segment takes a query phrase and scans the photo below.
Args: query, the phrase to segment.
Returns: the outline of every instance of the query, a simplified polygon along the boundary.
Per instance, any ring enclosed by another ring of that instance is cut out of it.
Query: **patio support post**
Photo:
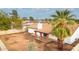
[[[36,32],[35,30],[35,32],[35,40],[37,35]]]
[[[49,34],[47,34],[47,39],[49,36]]]
[[[40,32],[40,36],[42,39],[42,32]]]

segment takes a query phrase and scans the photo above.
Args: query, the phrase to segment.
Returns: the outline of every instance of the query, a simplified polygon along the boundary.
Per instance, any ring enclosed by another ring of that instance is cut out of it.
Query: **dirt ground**
[[[30,34],[26,32],[22,32],[18,33],[5,35],[1,35],[0,38],[3,42],[9,51],[58,51],[58,49],[57,44],[58,46],[57,42],[51,41],[48,39],[49,40],[46,39],[36,40],[35,37]],[[79,40],[70,45],[66,44],[64,44],[64,51],[69,51],[75,46],[77,46],[75,45],[79,43]],[[49,42],[48,43],[48,41],[49,41]]]
[[[4,35],[0,36],[0,38],[3,42],[9,51],[21,51],[34,50],[41,50],[41,48],[39,49],[38,45],[35,41],[31,41],[34,40],[34,37],[33,37],[29,34],[25,32],[21,32],[23,33],[18,33],[14,34]],[[32,46],[31,47],[31,45],[32,45]]]

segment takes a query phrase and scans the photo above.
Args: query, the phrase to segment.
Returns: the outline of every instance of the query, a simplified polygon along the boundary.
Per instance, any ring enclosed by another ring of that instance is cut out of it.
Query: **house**
[[[51,32],[53,28],[52,25],[46,22],[38,22],[40,23],[36,24],[37,26],[35,30],[34,29],[34,34],[36,38],[38,36],[42,38],[43,37],[47,37],[52,39],[56,41],[57,41],[57,37],[50,34],[52,33]],[[71,31],[71,36],[64,39],[64,43],[72,44],[73,43],[79,39],[79,24],[75,24],[73,25],[68,25],[68,26]],[[51,37],[49,36],[51,35]]]
[[[36,37],[42,37],[40,38],[45,37],[49,37],[52,30],[52,25],[47,22],[33,22],[28,28],[28,32],[32,34]]]
[[[28,28],[28,32],[32,34],[36,37],[40,37],[43,38],[44,37],[54,39],[56,41],[57,41],[57,37],[52,35],[51,34],[52,29],[53,29],[52,25],[47,22],[32,22],[29,26]],[[72,25],[68,25],[68,27],[71,31],[71,36],[64,38],[64,43],[72,44],[74,42],[78,39],[79,39],[79,24],[76,24]]]
[[[54,40],[57,41],[57,37],[56,36],[54,36],[51,34],[52,29],[53,29],[52,25],[45,21],[40,22],[40,21],[33,21],[33,22],[30,22],[30,24],[28,26],[27,25],[24,26],[27,27],[27,32],[36,37],[35,38],[39,38],[40,37],[40,38],[49,38]],[[25,23],[26,24],[26,23]],[[28,24],[28,23],[27,24]]]
[[[42,23],[43,22],[39,22],[37,25],[37,29],[35,31],[35,36],[40,36],[41,38],[44,37],[48,37],[52,30],[52,25],[46,22]]]
[[[30,26],[32,23],[31,21],[27,20],[25,21],[23,21],[22,24],[23,29],[26,30],[26,28]]]
[[[37,24],[39,23],[35,22],[32,22],[28,27],[28,33],[34,34],[36,29],[37,29]]]

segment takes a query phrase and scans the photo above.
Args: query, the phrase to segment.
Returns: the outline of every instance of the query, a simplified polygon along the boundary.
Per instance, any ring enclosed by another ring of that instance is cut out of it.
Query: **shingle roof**
[[[52,25],[48,23],[43,23],[43,28],[41,29],[37,29],[36,31],[47,33],[50,33],[52,30]]]
[[[52,25],[46,22],[42,23],[42,29],[37,29],[38,21],[37,23],[33,23],[31,24],[31,28],[35,28],[37,32],[38,31],[39,32],[50,33],[52,29]]]
[[[53,27],[52,25],[46,22],[41,23],[43,24],[43,28],[41,29],[37,29],[37,28],[38,22],[33,22],[30,26],[32,27],[30,28],[35,28],[36,30],[36,31],[40,32],[49,33],[52,31]],[[73,34],[79,26],[79,24],[73,24],[75,25],[70,25],[66,26],[71,30],[72,33],[70,34]]]

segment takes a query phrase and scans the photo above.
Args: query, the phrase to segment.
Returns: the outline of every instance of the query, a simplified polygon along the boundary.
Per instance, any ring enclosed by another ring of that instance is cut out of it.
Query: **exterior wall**
[[[42,23],[38,23],[37,27],[38,29],[42,29],[43,28],[43,24]]]
[[[39,38],[40,36],[40,32],[38,32],[36,33]],[[43,34],[42,35],[43,37]]]
[[[34,34],[35,32],[34,33],[35,29],[29,28],[28,29],[28,33],[30,33]]]
[[[40,33],[38,32],[36,33],[38,37],[40,37]]]
[[[4,31],[0,31],[0,35],[3,35],[16,33],[25,32],[24,30],[20,30],[14,29],[9,29],[11,30]]]
[[[73,35],[68,38],[65,39],[64,42],[65,43],[71,44],[75,42],[75,41],[79,39],[79,26],[77,29],[73,34]]]
[[[57,41],[57,37],[50,34],[49,34],[48,38],[53,39],[51,40]]]
[[[24,30],[28,27],[25,26],[23,26],[23,30]]]

